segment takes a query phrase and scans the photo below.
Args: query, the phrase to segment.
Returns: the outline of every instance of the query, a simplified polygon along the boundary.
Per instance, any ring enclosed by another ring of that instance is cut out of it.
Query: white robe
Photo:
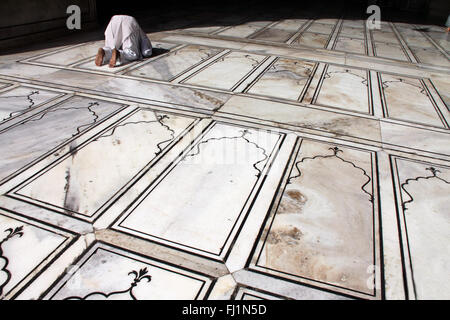
[[[112,50],[115,49],[119,50],[120,56],[120,63],[123,64],[123,63],[151,56],[152,52],[152,46],[150,41],[139,25],[135,18],[127,15],[114,15],[111,19],[105,31],[105,47],[102,47],[105,51],[104,63],[108,61],[111,57]]]

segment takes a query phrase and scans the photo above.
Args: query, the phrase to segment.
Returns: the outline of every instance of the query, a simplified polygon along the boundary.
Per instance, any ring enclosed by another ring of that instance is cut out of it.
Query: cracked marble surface
[[[450,226],[448,206],[450,181],[449,40],[442,27],[383,21],[380,30],[367,30],[364,17],[319,18],[315,15],[275,18],[268,14],[249,19],[243,16],[223,17],[220,23],[186,23],[148,34],[155,48],[155,56],[112,69],[95,66],[93,61],[101,40],[56,44],[52,47],[0,56],[0,299],[240,299],[449,299],[450,293],[448,233]]]

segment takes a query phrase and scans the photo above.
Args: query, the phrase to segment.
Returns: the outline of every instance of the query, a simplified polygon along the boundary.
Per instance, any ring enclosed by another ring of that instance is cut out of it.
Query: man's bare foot
[[[450,27],[447,27],[446,30],[447,34],[448,33],[450,32]]]
[[[103,61],[105,54],[104,50],[101,48],[99,48],[96,56],[95,61],[96,66],[101,66],[103,63]]]
[[[116,63],[120,56],[119,51],[117,49],[113,49],[111,58],[109,62],[109,67],[112,68],[116,66]]]

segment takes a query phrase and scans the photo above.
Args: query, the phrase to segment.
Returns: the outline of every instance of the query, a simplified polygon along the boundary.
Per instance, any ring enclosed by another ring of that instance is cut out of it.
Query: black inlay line
[[[35,102],[34,101],[31,97],[32,95],[39,94],[39,91],[37,90],[33,90],[35,91],[31,91],[28,95],[16,96],[0,96],[0,99],[13,98],[18,98],[27,97],[25,98],[29,101],[30,105],[25,107],[24,109],[18,111],[14,111],[10,113],[8,117],[1,120],[2,121],[6,121],[10,119],[15,115],[13,114],[23,113],[25,110],[30,109],[34,106]]]
[[[6,237],[2,240],[0,242],[0,261],[4,260],[3,261],[3,265],[0,271],[6,274],[6,279],[2,282],[4,283],[0,283],[0,299],[3,295],[3,291],[5,287],[10,281],[12,274],[11,276],[11,271],[8,270],[9,259],[4,254],[2,247],[3,244],[15,237],[22,237],[24,233],[23,230],[23,226],[18,226],[20,227],[6,229],[4,232],[8,233]]]

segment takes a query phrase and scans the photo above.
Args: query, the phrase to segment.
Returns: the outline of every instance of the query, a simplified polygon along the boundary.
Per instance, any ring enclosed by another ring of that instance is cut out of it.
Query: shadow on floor
[[[111,0],[97,0],[96,4],[99,24],[91,30],[71,31],[65,36],[55,39],[25,46],[2,50],[2,55],[45,49],[58,46],[78,44],[89,41],[104,40],[104,31],[109,21],[110,17],[116,14],[134,15],[146,33],[152,33],[187,28],[217,26],[231,26],[254,21],[278,21],[284,19],[319,19],[324,18],[367,19],[368,15],[366,11],[368,1],[364,0],[337,1],[325,0],[313,1],[309,0],[283,1],[274,1],[267,3],[258,0],[244,1],[231,0],[219,2],[200,0],[192,1],[166,0],[158,2]],[[432,21],[422,13],[427,11],[420,7],[412,11],[400,10],[391,4],[396,1],[376,1],[381,7],[381,20],[386,21],[443,25],[446,21]]]

